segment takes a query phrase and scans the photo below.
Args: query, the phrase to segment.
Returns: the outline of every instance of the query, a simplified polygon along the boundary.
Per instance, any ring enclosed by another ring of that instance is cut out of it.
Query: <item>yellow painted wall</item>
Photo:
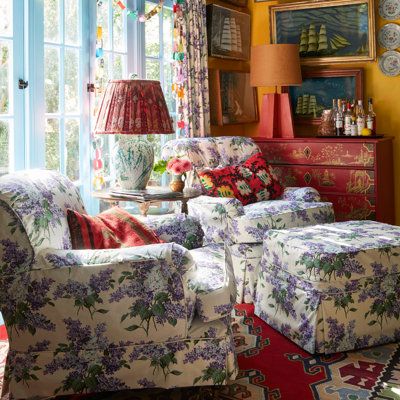
[[[381,72],[376,61],[367,63],[349,64],[340,65],[340,67],[360,67],[364,68],[364,88],[365,100],[369,97],[374,98],[374,105],[377,116],[378,132],[386,135],[395,137],[394,144],[395,186],[396,223],[400,226],[400,76],[392,78],[384,76]],[[257,45],[266,43],[270,43],[269,10],[269,5],[273,5],[278,3],[278,1],[271,1],[256,3],[252,0],[249,0],[249,8],[252,13],[252,44]],[[246,136],[256,137],[258,132],[257,125],[247,125],[244,130]],[[376,10],[376,32],[380,27],[389,22],[380,18],[377,10],[378,0],[375,0]],[[258,89],[259,99],[259,105],[263,93],[270,91],[269,88]],[[384,50],[378,46],[378,56],[382,54]]]

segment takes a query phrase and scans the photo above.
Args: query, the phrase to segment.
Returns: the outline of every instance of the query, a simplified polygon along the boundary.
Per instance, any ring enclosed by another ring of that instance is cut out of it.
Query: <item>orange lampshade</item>
[[[160,82],[148,80],[114,80],[109,82],[106,89],[100,104],[95,127],[95,133],[100,134],[133,134],[137,135],[174,133],[174,131],[171,119],[161,87]]]
[[[299,46],[291,44],[266,44],[252,47],[251,52],[250,81],[251,86],[255,87],[278,86],[293,86],[302,84],[302,80],[299,51]]]

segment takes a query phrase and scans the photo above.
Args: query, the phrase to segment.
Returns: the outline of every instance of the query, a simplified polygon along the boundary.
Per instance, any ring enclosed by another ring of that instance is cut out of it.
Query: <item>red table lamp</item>
[[[276,86],[296,86],[302,84],[302,80],[299,51],[299,46],[290,44],[269,44],[252,47],[251,54],[250,81],[252,87],[266,87],[271,86],[275,87],[275,93],[265,94],[263,98],[260,122],[260,136],[268,138],[294,138],[294,132],[292,110],[288,93],[277,94]]]

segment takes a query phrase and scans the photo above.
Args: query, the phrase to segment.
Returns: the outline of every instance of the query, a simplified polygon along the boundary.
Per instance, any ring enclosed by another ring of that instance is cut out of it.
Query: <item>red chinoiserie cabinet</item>
[[[393,224],[395,219],[394,210],[394,191],[392,138],[351,138],[345,139],[335,138],[255,139],[255,140],[285,186],[311,186],[319,191],[324,201],[333,202],[337,221],[370,219]]]

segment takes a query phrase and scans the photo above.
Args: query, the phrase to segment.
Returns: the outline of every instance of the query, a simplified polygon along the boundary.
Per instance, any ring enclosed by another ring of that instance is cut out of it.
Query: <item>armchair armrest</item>
[[[189,214],[200,221],[205,236],[204,240],[205,244],[220,243],[225,242],[228,236],[228,223],[230,219],[243,215],[244,215],[244,211],[242,203],[238,200],[234,198],[221,198],[206,196],[202,196],[188,201],[188,206]]]
[[[319,192],[315,189],[311,187],[287,187],[284,191],[282,198],[282,200],[296,201],[309,202],[320,202],[321,198]]]
[[[143,222],[156,232],[160,239],[168,243],[173,242],[181,245],[189,250],[202,247],[204,234],[200,224],[195,218],[182,214],[171,214],[166,216],[148,217],[142,220]]]
[[[2,290],[7,299],[6,305],[2,311],[7,322],[11,338],[22,352],[31,341],[26,338],[36,332],[42,337],[46,337],[49,343],[48,350],[55,351],[63,340],[65,330],[82,329],[90,333],[93,337],[100,332],[106,332],[106,337],[114,337],[123,343],[133,343],[162,342],[173,337],[186,338],[194,314],[195,294],[188,286],[188,277],[195,266],[193,259],[188,250],[174,243],[168,243],[131,248],[110,250],[69,251],[46,249],[39,253],[34,268],[29,273],[17,275],[3,281]],[[24,313],[17,312],[22,306]]]

